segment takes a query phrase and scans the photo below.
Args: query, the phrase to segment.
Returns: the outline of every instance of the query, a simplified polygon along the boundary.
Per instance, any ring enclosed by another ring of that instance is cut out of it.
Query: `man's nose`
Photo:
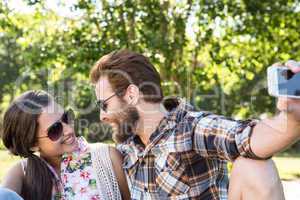
[[[100,121],[105,123],[106,122],[110,121],[109,120],[107,113],[106,114],[103,110],[100,114]]]

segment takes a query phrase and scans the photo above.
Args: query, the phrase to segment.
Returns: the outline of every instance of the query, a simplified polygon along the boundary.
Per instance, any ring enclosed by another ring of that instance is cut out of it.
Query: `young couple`
[[[29,91],[17,98],[10,106],[4,115],[2,140],[5,146],[14,154],[25,158],[10,169],[4,181],[3,186],[15,191],[24,199],[139,199],[198,199],[205,200],[284,199],[282,189],[275,166],[269,158],[274,154],[300,139],[300,100],[288,99],[279,99],[277,107],[282,112],[275,117],[258,122],[252,120],[238,121],[209,113],[198,111],[181,99],[177,98],[164,99],[159,74],[147,58],[140,54],[123,50],[104,55],[92,69],[90,75],[95,91],[100,109],[100,121],[112,125],[114,133],[114,139],[117,143],[117,150],[104,144],[88,145],[83,138],[76,138],[72,124],[71,111],[64,111],[62,107],[56,103],[50,95],[41,91]],[[294,61],[286,63],[295,73],[300,72],[300,65]],[[229,184],[227,168],[227,161],[234,161]]]

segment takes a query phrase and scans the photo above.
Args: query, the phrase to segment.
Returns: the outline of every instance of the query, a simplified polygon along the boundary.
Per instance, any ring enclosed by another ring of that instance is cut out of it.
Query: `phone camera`
[[[281,72],[282,76],[287,80],[290,80],[294,75],[294,73],[290,70],[285,70]]]

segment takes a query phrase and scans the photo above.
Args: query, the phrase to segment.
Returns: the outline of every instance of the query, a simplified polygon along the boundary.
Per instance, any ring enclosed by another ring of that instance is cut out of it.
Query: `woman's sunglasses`
[[[70,108],[69,110],[64,112],[60,120],[52,124],[47,130],[47,136],[42,136],[37,138],[44,138],[48,137],[49,139],[53,141],[57,141],[58,139],[62,137],[63,133],[63,125],[62,123],[73,125],[74,123],[74,113]]]

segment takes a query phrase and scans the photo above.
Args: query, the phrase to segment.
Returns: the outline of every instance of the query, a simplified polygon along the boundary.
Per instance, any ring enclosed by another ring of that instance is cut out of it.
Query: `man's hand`
[[[281,111],[286,112],[292,121],[293,120],[298,121],[300,124],[300,99],[284,98],[280,97],[279,99],[278,97],[277,108]],[[296,73],[300,73],[300,62],[292,61],[294,60],[288,60],[290,61],[286,62],[285,66],[289,68],[292,72]],[[299,84],[300,86],[300,83]]]
[[[280,114],[272,118],[262,120],[254,127],[250,141],[250,145],[253,153],[262,158],[267,158],[274,155],[276,153],[283,150],[300,139],[300,99],[290,98],[283,98],[278,98],[277,108],[281,111]],[[300,63],[295,61],[288,61],[285,65],[295,73],[300,73]]]

